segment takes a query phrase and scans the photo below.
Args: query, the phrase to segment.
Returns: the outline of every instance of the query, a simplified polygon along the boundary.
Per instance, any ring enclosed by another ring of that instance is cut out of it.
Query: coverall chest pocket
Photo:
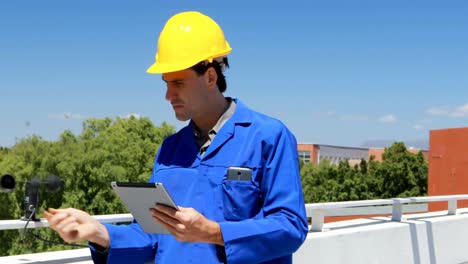
[[[247,219],[252,217],[256,215],[260,208],[260,189],[256,186],[250,181],[230,180],[224,180],[222,184],[223,192],[224,217],[226,220],[237,221]]]

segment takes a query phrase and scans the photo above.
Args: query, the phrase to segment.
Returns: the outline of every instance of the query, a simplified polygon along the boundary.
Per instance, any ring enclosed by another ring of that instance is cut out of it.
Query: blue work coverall
[[[110,245],[106,256],[91,246],[92,255],[95,263],[141,263],[154,260],[156,264],[180,263],[292,263],[292,255],[300,246],[306,238],[308,225],[306,219],[305,208],[299,173],[297,146],[294,136],[280,121],[251,110],[236,98],[236,109],[232,117],[224,124],[202,157],[196,143],[191,122],[181,130],[164,141],[155,159],[154,170],[150,182],[163,182],[176,203],[183,207],[192,207],[208,218],[219,223],[224,241],[224,247],[206,243],[196,243],[180,242],[170,235],[145,234],[137,223],[126,225],[106,225],[110,235]],[[252,173],[251,180],[227,180],[227,170],[231,167],[241,167],[250,169]]]

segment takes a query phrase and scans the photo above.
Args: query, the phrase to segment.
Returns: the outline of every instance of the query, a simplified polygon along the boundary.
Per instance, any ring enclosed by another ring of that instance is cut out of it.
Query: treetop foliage
[[[423,196],[427,195],[427,183],[428,165],[424,155],[422,152],[415,154],[410,153],[402,142],[395,142],[393,145],[385,149],[382,158],[382,162],[377,162],[372,156],[369,161],[361,160],[360,164],[354,166],[350,166],[347,161],[341,161],[337,166],[332,164],[326,160],[317,165],[309,163],[305,164],[301,162],[301,175],[306,203],[329,202],[356,200],[381,199],[389,198]]]
[[[44,179],[50,175],[57,175],[63,182],[63,187],[58,193],[49,193],[42,187],[39,194],[39,207],[37,217],[41,217],[44,210],[49,207],[60,208],[73,207],[81,209],[93,214],[106,214],[127,213],[126,208],[115,195],[109,183],[113,181],[123,181],[146,182],[150,177],[156,152],[165,138],[175,132],[175,128],[165,123],[158,127],[154,126],[148,118],[137,118],[133,117],[121,118],[88,119],[83,124],[83,129],[81,135],[75,135],[70,131],[65,131],[60,135],[58,140],[53,142],[46,141],[37,135],[22,139],[13,147],[0,149],[0,175],[9,174],[13,175],[17,181],[27,181],[36,178]],[[40,252],[52,249],[61,249],[66,247],[47,244],[37,240],[31,239],[20,240],[19,230],[12,230],[0,232],[0,255]],[[25,194],[24,186],[19,183],[12,193],[0,193],[0,215],[1,219],[18,219],[24,215],[22,205]],[[40,229],[41,236],[58,241],[62,240],[49,229]]]

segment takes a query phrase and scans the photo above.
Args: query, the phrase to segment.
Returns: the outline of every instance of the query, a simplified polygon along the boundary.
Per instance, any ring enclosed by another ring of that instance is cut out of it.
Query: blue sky
[[[233,49],[230,59],[231,68],[226,72],[228,87],[226,95],[238,98],[252,108],[282,120],[295,134],[298,142],[354,146],[382,140],[429,141],[429,130],[468,126],[468,1],[200,1],[150,0],[134,1],[74,1],[24,0],[26,1],[0,1],[0,146],[13,146],[16,140],[35,133],[47,140],[54,140],[67,128],[79,135],[84,119],[123,116],[134,114],[148,117],[157,125],[164,121],[179,128],[186,124],[176,120],[169,104],[164,99],[165,87],[159,75],[146,74],[146,68],[153,63],[158,34],[170,16],[181,11],[198,10],[214,18],[221,26]]]

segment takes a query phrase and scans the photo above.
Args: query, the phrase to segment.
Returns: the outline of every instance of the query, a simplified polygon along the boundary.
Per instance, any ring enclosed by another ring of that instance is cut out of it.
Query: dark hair
[[[225,77],[223,73],[224,69],[229,67],[228,61],[227,57],[223,57],[221,61],[214,60],[211,62],[203,61],[191,67],[198,75],[203,75],[210,67],[214,68],[217,75],[217,85],[220,92],[223,93],[227,90],[227,85]]]

